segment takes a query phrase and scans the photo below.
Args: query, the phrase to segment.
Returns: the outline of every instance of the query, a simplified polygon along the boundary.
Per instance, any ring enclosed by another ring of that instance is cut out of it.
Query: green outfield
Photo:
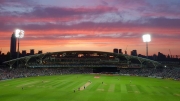
[[[180,82],[178,81],[167,80],[151,78],[143,77],[122,76],[102,75],[88,74],[86,75],[64,75],[33,77],[14,79],[12,80],[0,81],[0,101],[180,101]],[[85,89],[84,88],[84,84],[85,86],[86,84]],[[80,88],[80,91],[77,89]],[[88,82],[91,81],[91,83]],[[75,92],[73,91],[76,90]]]

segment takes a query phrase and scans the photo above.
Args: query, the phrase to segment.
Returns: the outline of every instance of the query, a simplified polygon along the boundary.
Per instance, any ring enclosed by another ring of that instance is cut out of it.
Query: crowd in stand
[[[25,77],[38,76],[53,75],[71,74],[83,74],[92,73],[92,69],[88,68],[18,68],[14,69],[0,69],[0,80],[3,80],[15,78],[21,78]]]
[[[139,76],[151,77],[162,78],[170,78],[176,80],[180,80],[180,68],[165,68],[161,69],[149,68],[143,68],[141,69],[122,69],[120,70],[120,74],[134,75]]]
[[[92,68],[24,68],[8,69],[4,69],[0,68],[0,80],[4,80],[8,79],[19,78],[35,76],[53,75],[71,74],[86,74],[94,72]],[[143,68],[139,69],[121,69],[120,68],[119,73],[124,75],[124,74],[140,76],[153,77],[167,78],[171,78],[176,80],[180,80],[180,68],[166,68],[162,69],[148,68]]]

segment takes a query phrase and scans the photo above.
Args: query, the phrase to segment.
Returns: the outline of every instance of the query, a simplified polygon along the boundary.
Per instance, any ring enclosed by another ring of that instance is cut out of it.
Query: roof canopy
[[[152,63],[155,67],[159,65],[160,65],[160,63],[156,61],[151,60],[149,59],[136,56],[132,56],[124,54],[119,54],[110,52],[96,51],[61,51],[57,52],[49,52],[42,54],[38,54],[22,57],[18,58],[3,62],[4,63],[9,64],[11,67],[15,62],[20,61],[24,61],[25,64],[27,64],[30,59],[33,58],[42,58],[46,56],[56,55],[61,54],[65,55],[70,54],[95,54],[103,56],[110,56],[119,57],[123,57],[127,59],[128,60],[132,59],[136,59],[139,60],[140,63],[147,62],[148,62]]]

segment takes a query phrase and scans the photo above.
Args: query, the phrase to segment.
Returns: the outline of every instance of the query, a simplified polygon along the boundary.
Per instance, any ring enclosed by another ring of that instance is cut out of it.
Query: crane
[[[171,50],[169,49],[170,54],[170,58],[172,58]]]
[[[127,45],[125,50],[125,54],[127,54],[127,49],[128,45]]]

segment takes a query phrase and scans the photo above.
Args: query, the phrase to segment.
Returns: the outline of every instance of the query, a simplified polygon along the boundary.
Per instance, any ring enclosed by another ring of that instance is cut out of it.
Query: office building
[[[16,40],[15,33],[13,33],[11,37],[11,41],[10,48],[11,59],[16,58]]]
[[[34,55],[34,49],[30,49],[30,55]]]
[[[116,48],[114,48],[113,51],[113,53],[118,53],[118,49]]]
[[[22,50],[22,56],[26,56],[27,52],[26,54],[26,50]]]
[[[137,56],[137,50],[132,50],[131,53],[132,56]]]
[[[123,54],[122,51],[122,49],[119,49],[119,54]]]

